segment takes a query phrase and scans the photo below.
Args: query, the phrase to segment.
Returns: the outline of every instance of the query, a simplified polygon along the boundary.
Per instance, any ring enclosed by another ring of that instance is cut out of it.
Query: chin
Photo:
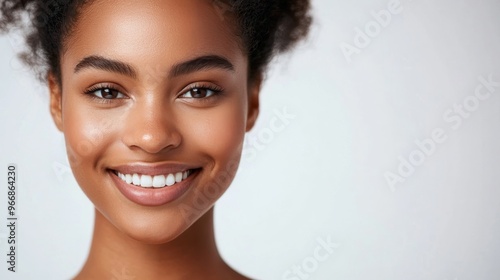
[[[128,220],[127,223],[122,225],[117,229],[130,238],[142,243],[154,245],[167,243],[174,240],[185,232],[190,227],[179,217],[163,222],[153,221],[138,221]]]

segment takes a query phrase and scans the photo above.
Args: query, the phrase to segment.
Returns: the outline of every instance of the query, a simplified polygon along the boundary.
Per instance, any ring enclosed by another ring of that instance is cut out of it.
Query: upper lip
[[[111,170],[116,171],[123,174],[138,174],[154,176],[157,175],[174,174],[180,172],[186,171],[192,169],[196,169],[200,167],[182,163],[151,163],[135,162],[137,163],[132,163],[110,167]]]

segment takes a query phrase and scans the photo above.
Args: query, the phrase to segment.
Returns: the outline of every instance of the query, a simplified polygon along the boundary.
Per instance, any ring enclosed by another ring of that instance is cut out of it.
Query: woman
[[[50,112],[57,127],[64,135],[71,168],[79,185],[95,206],[95,223],[92,244],[86,263],[74,279],[108,279],[119,278],[140,279],[248,279],[226,264],[217,252],[213,227],[213,205],[229,186],[238,167],[245,133],[253,127],[259,112],[259,93],[266,67],[274,55],[287,50],[306,35],[311,21],[308,0],[244,1],[201,0],[93,1],[1,1],[1,29],[6,30],[22,24],[24,13],[32,18],[32,26],[27,26],[27,42],[31,52],[23,56],[46,81],[50,92]]]

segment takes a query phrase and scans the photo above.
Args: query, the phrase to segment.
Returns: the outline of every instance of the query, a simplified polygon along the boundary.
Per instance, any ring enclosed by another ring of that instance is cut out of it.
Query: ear
[[[62,90],[60,84],[55,76],[54,76],[52,72],[48,74],[48,83],[50,94],[50,112],[54,122],[56,126],[59,131],[63,132],[62,119]]]
[[[257,118],[259,114],[259,96],[262,82],[263,78],[262,74],[260,74],[250,83],[248,91],[249,96],[248,109],[246,132],[250,131],[254,126],[256,122]]]

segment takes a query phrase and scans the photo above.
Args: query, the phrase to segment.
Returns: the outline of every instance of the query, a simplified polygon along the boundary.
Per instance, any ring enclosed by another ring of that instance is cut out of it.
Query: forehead
[[[91,55],[99,55],[124,60],[132,64],[143,65],[148,62],[152,67],[159,64],[172,64],[176,61],[200,55],[215,54],[235,59],[244,57],[239,38],[236,34],[235,26],[225,10],[221,10],[218,0],[143,0],[139,1],[129,0],[97,0],[85,5],[80,12],[79,18],[70,34],[65,41],[65,46],[62,59],[67,62],[77,63],[79,59]]]

